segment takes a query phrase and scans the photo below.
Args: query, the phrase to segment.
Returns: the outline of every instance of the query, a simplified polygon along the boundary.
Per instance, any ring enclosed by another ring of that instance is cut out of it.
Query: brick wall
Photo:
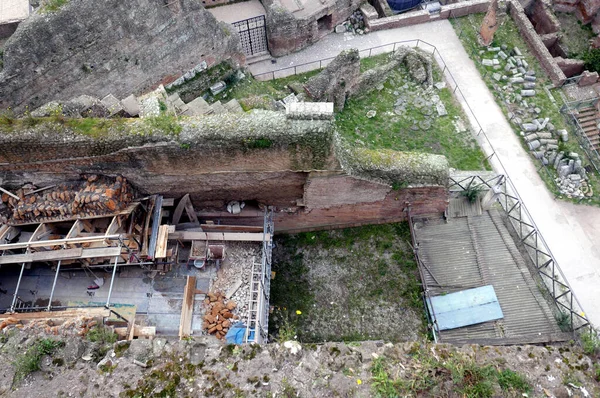
[[[532,24],[525,13],[523,8],[517,0],[509,0],[507,3],[509,12],[521,35],[526,42],[530,50],[537,59],[555,86],[558,87],[562,85],[566,79],[566,76],[556,63],[554,59],[535,30]]]
[[[407,217],[406,208],[410,202],[412,215],[421,214],[443,213],[447,209],[448,193],[446,187],[426,187],[405,188],[396,191],[391,189],[382,200],[341,205],[315,209],[302,209],[292,213],[277,212],[274,217],[276,232],[296,232],[351,227],[370,224],[406,221]],[[345,195],[338,196],[338,190],[330,189],[328,193],[323,193],[322,201],[343,201]]]

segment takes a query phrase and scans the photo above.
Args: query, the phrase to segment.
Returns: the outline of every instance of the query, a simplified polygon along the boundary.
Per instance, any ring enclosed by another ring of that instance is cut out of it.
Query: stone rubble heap
[[[559,151],[559,143],[568,141],[568,132],[564,130],[559,130],[550,122],[550,118],[540,114],[543,111],[530,100],[540,92],[535,72],[524,58],[520,50],[516,47],[509,51],[505,44],[500,47],[489,47],[485,50],[480,50],[481,64],[492,69],[493,89],[510,110],[508,117],[512,124],[520,129],[520,133],[532,155],[546,166],[554,168],[558,174],[555,181],[561,193],[570,198],[581,198],[594,195],[587,181],[586,171],[578,154],[574,152]]]
[[[206,310],[203,327],[209,334],[213,334],[219,339],[224,339],[227,332],[232,325],[232,321],[239,318],[238,316],[233,314],[232,312],[237,306],[235,301],[227,300],[222,292],[218,292],[216,293],[208,293],[204,301],[204,303]]]
[[[361,11],[357,10],[344,22],[336,26],[335,31],[337,33],[343,33],[350,32],[354,34],[362,35],[369,32],[369,29],[366,27],[363,14]]]
[[[106,179],[99,179],[97,175],[88,176],[86,181],[82,183],[61,184],[50,189],[34,193],[35,187],[29,184],[16,191],[19,200],[5,193],[1,196],[2,204],[12,212],[10,219],[11,223],[38,222],[78,216],[87,217],[105,214],[110,214],[126,208],[133,199],[133,193],[125,178],[119,176],[112,182]],[[9,217],[2,216],[2,221],[7,222]]]

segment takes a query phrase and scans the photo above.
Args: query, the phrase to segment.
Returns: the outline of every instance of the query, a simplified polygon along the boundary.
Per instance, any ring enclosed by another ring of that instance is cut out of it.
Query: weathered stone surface
[[[317,75],[310,78],[304,86],[307,93],[312,99],[322,102],[333,102],[337,109],[343,109],[347,95],[355,84],[360,73],[360,59],[358,50],[353,49],[343,51],[321,72]]]
[[[4,68],[0,75],[0,108],[13,107],[18,113],[28,106],[32,110],[53,99],[63,100],[85,94],[100,98],[112,93],[119,98],[141,93],[161,83],[172,81],[203,60],[212,65],[228,58],[240,63],[244,61],[238,36],[204,9],[198,0],[178,0],[170,2],[167,7],[162,0],[134,0],[126,2],[115,0],[98,1],[90,0],[72,0],[53,13],[35,14],[22,23],[4,47]]]

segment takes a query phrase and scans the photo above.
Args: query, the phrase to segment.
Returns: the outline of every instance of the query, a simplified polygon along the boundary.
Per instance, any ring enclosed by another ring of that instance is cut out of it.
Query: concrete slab
[[[0,3],[0,25],[21,21],[25,19],[29,16],[31,8],[28,0],[2,0]]]
[[[275,65],[269,61],[253,64],[249,68],[253,74],[273,71],[284,67],[298,65],[334,56],[344,49],[352,48],[367,49],[405,40],[421,40],[419,45],[426,49],[432,49],[424,41],[435,46],[447,64],[448,68],[458,83],[469,104],[494,148],[482,142],[483,134],[478,137],[485,153],[489,155],[495,150],[496,155],[490,161],[496,173],[504,173],[502,165],[511,179],[556,259],[587,315],[594,325],[600,326],[600,307],[597,303],[600,296],[597,288],[600,284],[600,247],[597,243],[598,229],[600,222],[600,208],[574,204],[557,200],[548,192],[529,155],[523,148],[518,137],[513,131],[462,45],[449,21],[441,20],[423,24],[375,32],[345,40],[343,35],[330,34],[314,45],[304,50],[278,59]]]
[[[251,18],[262,15],[266,15],[266,12],[263,6],[259,0],[252,0],[243,2],[211,8],[206,8],[217,20],[228,23],[232,23]]]

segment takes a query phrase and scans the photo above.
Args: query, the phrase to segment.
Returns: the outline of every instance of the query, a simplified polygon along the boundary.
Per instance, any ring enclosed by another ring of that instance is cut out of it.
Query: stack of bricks
[[[2,201],[12,212],[10,219],[1,221],[17,224],[22,223],[51,221],[81,217],[90,217],[111,214],[125,209],[133,199],[133,192],[126,179],[120,176],[112,181],[93,175],[87,177],[86,182],[71,184],[61,184],[53,188],[34,193],[35,188],[29,185],[18,190],[16,194],[20,199],[18,200],[6,194],[2,194]]]

